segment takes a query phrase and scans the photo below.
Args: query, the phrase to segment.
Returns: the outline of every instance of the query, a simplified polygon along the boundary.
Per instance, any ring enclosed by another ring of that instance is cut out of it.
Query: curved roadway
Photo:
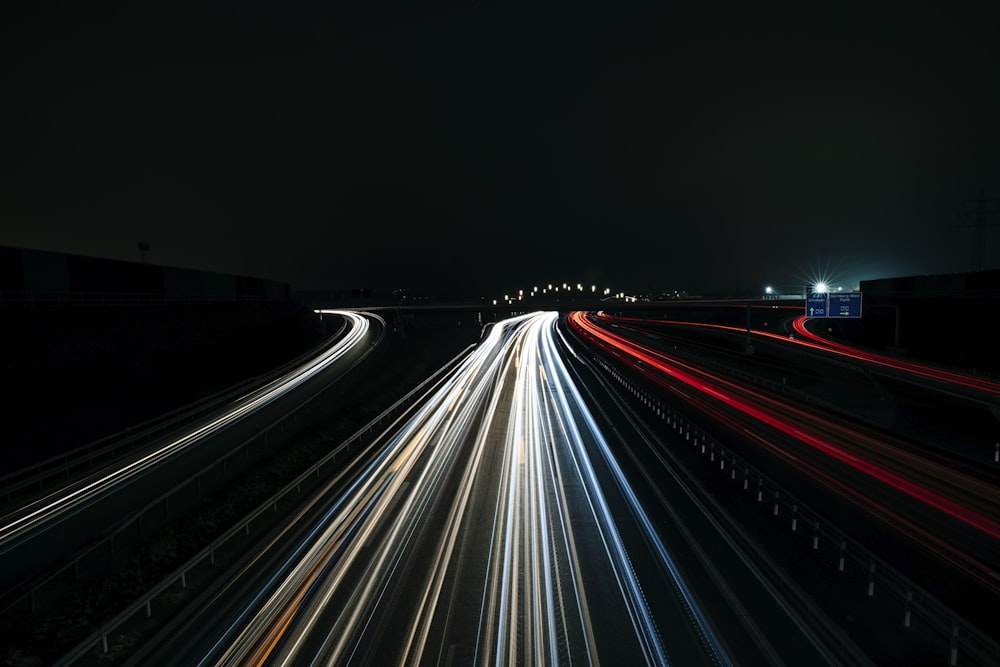
[[[344,318],[348,325],[346,332],[316,357],[278,378],[234,401],[223,410],[197,424],[72,481],[0,517],[0,582],[4,587],[15,586],[112,529],[138,508],[143,507],[178,485],[186,483],[232,448],[254,436],[262,423],[264,427],[298,405],[361,361],[373,347],[385,327],[380,317],[346,311],[324,311]]]

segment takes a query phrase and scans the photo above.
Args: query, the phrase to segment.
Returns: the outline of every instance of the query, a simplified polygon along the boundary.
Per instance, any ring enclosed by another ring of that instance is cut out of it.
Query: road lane
[[[222,451],[235,444],[231,434],[241,430],[243,439],[253,435],[250,419],[263,410],[289,409],[302,401],[312,382],[323,386],[362,360],[374,343],[376,333],[370,325],[371,317],[348,311],[325,311],[344,318],[350,324],[347,333],[313,359],[237,399],[217,414],[83,477],[69,482],[42,497],[10,511],[0,519],[0,569],[3,586],[13,586],[99,536],[107,533],[136,509],[144,506],[181,481],[187,480],[215,462]]]
[[[898,565],[912,576],[922,573],[917,582],[947,597],[945,601],[977,619],[973,599],[996,600],[1000,586],[997,570],[1000,490],[986,478],[916,453],[891,436],[815,410],[806,410],[695,366],[637,338],[625,336],[622,327],[614,329],[592,326],[581,313],[573,320],[612,356],[697,411],[701,419],[732,434],[731,445],[743,458],[783,476],[788,470],[812,480],[818,488],[829,492],[822,502],[811,502],[835,520],[859,509],[870,521],[838,520],[873,550],[908,554]],[[764,462],[771,458],[777,466]]]
[[[205,627],[207,618],[234,618],[213,642],[191,646],[182,627],[143,652],[143,660],[168,661],[181,657],[184,664],[456,664],[587,663],[670,664],[669,655],[682,656],[678,664],[730,665],[730,661],[708,622],[634,498],[608,451],[594,459],[604,440],[564,367],[554,338],[556,313],[538,313],[499,322],[455,371],[352,466],[353,470],[294,519],[309,526],[287,530],[297,543],[290,551],[286,539],[273,540],[256,558],[276,566],[272,576],[227,584],[228,593],[186,615],[185,627]],[[633,560],[652,561],[668,577],[639,581]],[[654,618],[648,599],[670,599],[670,613]],[[608,470],[621,481],[607,486]]]

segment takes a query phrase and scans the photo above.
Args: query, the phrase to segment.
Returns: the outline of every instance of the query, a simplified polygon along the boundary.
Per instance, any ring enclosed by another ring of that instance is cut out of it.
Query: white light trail
[[[181,437],[161,445],[132,460],[118,464],[114,470],[107,470],[54,492],[4,517],[0,522],[0,554],[7,553],[21,541],[34,532],[48,529],[71,516],[85,504],[133,479],[138,475],[187,448],[194,446],[312,378],[346,354],[367,337],[370,324],[366,316],[351,311],[325,310],[321,312],[342,316],[347,319],[349,327],[345,336],[318,356],[238,400],[223,414],[193,429]]]
[[[354,472],[320,520],[255,601],[241,609],[218,646],[226,646],[213,664],[339,664],[350,661],[367,631],[378,624],[379,606],[397,582],[399,567],[420,536],[431,535],[422,552],[434,554],[421,580],[407,581],[408,602],[396,601],[389,612],[405,620],[406,634],[393,638],[398,662],[414,665],[437,659],[427,651],[453,640],[431,641],[431,626],[449,627],[447,602],[443,594],[458,563],[467,530],[487,517],[468,515],[475,498],[495,498],[489,544],[483,544],[490,556],[478,572],[483,609],[476,633],[476,665],[599,663],[602,651],[611,657],[616,649],[597,645],[594,614],[612,601],[595,605],[585,572],[609,576],[630,619],[637,650],[648,664],[668,665],[667,652],[587,450],[595,443],[641,529],[648,534],[701,639],[718,665],[730,664],[620,470],[562,362],[554,337],[557,313],[536,313],[501,321],[401,427],[389,435],[369,464]],[[595,540],[604,547],[582,558],[579,539]],[[440,525],[429,531],[427,524],[433,506]],[[486,459],[501,461],[499,472],[484,466]]]

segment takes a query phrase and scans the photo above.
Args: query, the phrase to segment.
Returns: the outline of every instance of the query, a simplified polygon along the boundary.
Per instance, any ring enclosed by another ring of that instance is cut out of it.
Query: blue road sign
[[[828,311],[830,318],[858,318],[862,317],[862,292],[848,292],[846,293],[829,293]]]
[[[817,317],[827,317],[827,309],[828,305],[827,300],[828,295],[825,293],[814,292],[807,294],[805,315],[810,318]]]
[[[811,293],[807,295],[806,304],[806,317],[813,318],[862,318],[862,292],[850,292],[844,293],[838,292],[836,293]]]

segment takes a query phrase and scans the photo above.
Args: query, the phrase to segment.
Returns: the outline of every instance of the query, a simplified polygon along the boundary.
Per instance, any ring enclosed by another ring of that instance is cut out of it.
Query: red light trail
[[[627,363],[648,378],[676,393],[713,418],[743,433],[745,427],[727,414],[724,407],[778,430],[797,441],[878,481],[977,530],[990,541],[1000,540],[1000,490],[987,482],[932,461],[828,417],[803,410],[708,372],[594,324],[581,310],[570,314],[568,321],[575,330],[606,352]],[[995,592],[1000,592],[1000,577],[995,569],[996,558],[981,560],[959,549],[951,539],[935,535],[924,527],[927,517],[913,516],[907,518],[883,505],[840,479],[803,459],[800,454],[762,438],[755,438],[756,444],[765,444],[771,453],[794,465],[817,481],[894,529],[904,533],[934,553],[952,563]],[[625,318],[603,318],[620,322]]]

